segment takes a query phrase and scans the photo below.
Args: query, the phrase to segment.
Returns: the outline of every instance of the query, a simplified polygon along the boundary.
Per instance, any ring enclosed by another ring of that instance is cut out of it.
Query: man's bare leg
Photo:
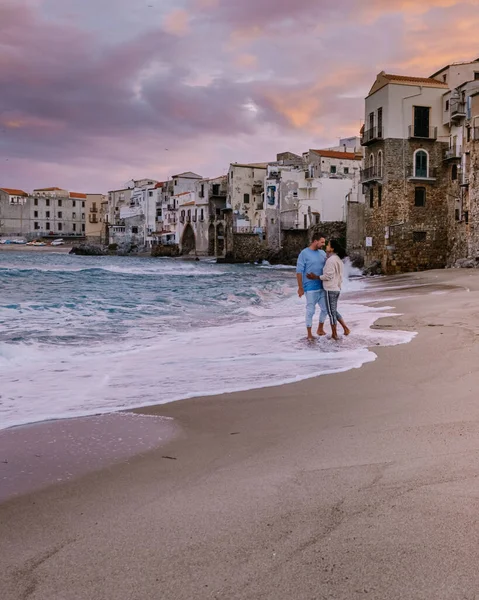
[[[345,337],[346,336],[347,336],[351,333],[349,328],[347,326],[343,319],[338,319],[338,321],[341,325],[343,329]]]
[[[317,331],[317,335],[320,336],[325,336],[326,334],[325,330],[324,329],[324,323],[319,322],[318,328]]]

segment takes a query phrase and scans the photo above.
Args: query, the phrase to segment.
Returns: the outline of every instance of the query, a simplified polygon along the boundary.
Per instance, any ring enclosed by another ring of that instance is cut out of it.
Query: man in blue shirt
[[[311,243],[309,247],[304,249],[300,254],[297,261],[296,273],[298,285],[298,296],[301,298],[304,294],[306,297],[306,320],[307,336],[308,340],[314,340],[312,333],[312,322],[318,304],[320,308],[320,319],[317,333],[320,337],[326,335],[324,329],[324,325],[327,315],[327,310],[323,286],[321,280],[312,280],[307,278],[307,273],[312,273],[318,276],[322,276],[327,257],[326,252],[322,249],[325,244],[325,239],[323,235],[319,233],[313,235]],[[343,327],[345,335],[349,335],[349,331],[346,326],[340,314],[337,314],[337,319]]]

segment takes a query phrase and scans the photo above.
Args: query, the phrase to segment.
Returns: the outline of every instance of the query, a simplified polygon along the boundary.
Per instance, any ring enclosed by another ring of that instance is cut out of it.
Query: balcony
[[[462,147],[460,146],[455,146],[455,147],[447,149],[445,152],[444,160],[446,161],[451,160],[461,159],[462,155]]]
[[[98,211],[97,207],[93,205],[93,206],[90,207],[90,213],[97,213]]]
[[[97,216],[98,215],[94,215],[90,214],[89,217],[89,223],[91,224],[95,224],[99,223]]]
[[[381,180],[383,177],[383,168],[380,166],[373,166],[368,168],[361,170],[360,175],[360,183],[364,183]]]
[[[176,209],[175,205],[173,204],[168,204],[167,206],[167,210],[171,211],[175,211]]]
[[[458,120],[466,118],[466,106],[464,102],[456,101],[451,101],[450,108],[451,120]]]
[[[361,139],[361,145],[365,146],[370,144],[376,141],[383,139],[383,127],[374,127],[367,130],[364,130]]]
[[[409,181],[415,181],[430,182],[432,183],[436,181],[437,177],[437,168],[431,168],[427,170],[415,169],[412,165],[407,168],[407,177]]]
[[[185,216],[183,215],[182,214],[179,218],[179,222],[182,224],[186,223],[185,222]]]
[[[437,140],[437,127],[419,127],[410,125],[408,129],[408,135],[409,139],[416,139],[433,140]]]

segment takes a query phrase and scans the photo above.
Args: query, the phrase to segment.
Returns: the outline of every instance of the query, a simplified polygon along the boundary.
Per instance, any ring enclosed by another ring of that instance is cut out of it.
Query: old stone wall
[[[364,254],[365,232],[365,206],[363,203],[355,202],[348,202],[347,205],[346,228],[346,248],[348,253],[354,252]]]
[[[269,255],[269,251],[267,245],[257,234],[247,233],[233,233],[233,249],[232,253],[234,262],[256,262],[268,259]]]
[[[468,219],[469,223],[468,228],[468,257],[476,259],[479,258],[479,141],[473,140],[470,145],[470,160],[469,183],[469,194]]]
[[[379,150],[383,151],[383,179],[367,185],[365,216],[365,224],[366,236],[372,238],[372,247],[366,247],[366,264],[381,261],[383,273],[394,273],[444,267],[447,261],[448,239],[448,179],[443,160],[447,144],[428,140],[410,140],[388,139],[368,147],[365,162],[369,166],[369,154],[375,153],[376,163]],[[429,167],[431,180],[411,180],[414,157],[414,152],[418,149],[425,149],[429,154]],[[426,197],[424,206],[415,206],[415,191],[418,186],[425,189]],[[378,200],[381,187],[381,202]]]

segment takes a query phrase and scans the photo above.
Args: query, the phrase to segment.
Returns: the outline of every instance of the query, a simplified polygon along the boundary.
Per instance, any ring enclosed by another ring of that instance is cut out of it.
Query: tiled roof
[[[189,201],[189,202],[182,204],[181,207],[186,206],[190,206],[195,205],[195,202],[193,201]]]
[[[358,161],[362,160],[362,156],[358,155],[354,153],[340,151],[322,150],[312,150],[316,153],[323,157],[327,158],[331,158],[347,160],[358,160]]]
[[[409,83],[428,84],[439,84],[445,87],[449,87],[445,83],[439,80],[435,79],[431,77],[416,77],[388,74],[384,73],[384,77],[390,81],[399,82]]]
[[[248,164],[232,163],[231,166],[236,167],[247,167],[251,168],[266,169],[270,163],[266,162],[264,163],[252,163]]]
[[[50,187],[48,188],[38,188],[33,191],[39,192],[46,191],[62,191],[62,188],[56,187]]]
[[[77,198],[86,199],[87,197],[87,195],[82,193],[70,192],[69,194],[70,198]]]
[[[0,188],[0,190],[10,195],[19,196],[28,196],[28,195],[25,191],[18,189],[4,188]]]
[[[178,197],[186,195],[192,193],[188,191],[187,192],[183,192],[176,195]]]

